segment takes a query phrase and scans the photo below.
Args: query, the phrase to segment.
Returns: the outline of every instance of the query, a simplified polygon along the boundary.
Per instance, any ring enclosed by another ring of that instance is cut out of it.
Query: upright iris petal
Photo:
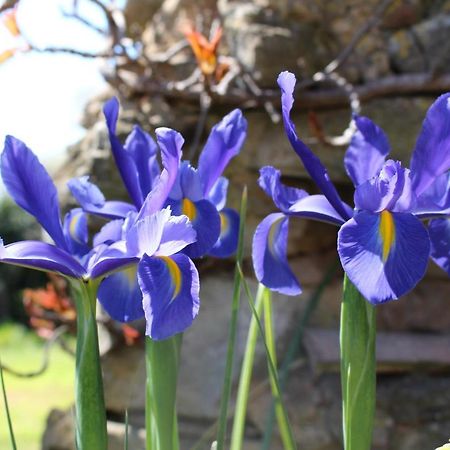
[[[347,173],[352,180],[355,186],[359,185],[377,175],[381,169],[390,150],[389,142],[383,130],[366,117],[355,117],[355,122],[357,130],[352,137],[349,147],[345,154],[344,163]]]
[[[66,249],[67,247],[62,228],[58,198],[56,188],[48,173],[28,147],[21,141],[11,136],[6,136],[5,147],[1,157],[1,175],[7,190],[16,203],[22,208],[37,219],[59,247]]]
[[[450,92],[439,97],[428,110],[422,129],[418,137],[411,161],[411,171],[413,174],[413,185],[415,192],[419,195],[423,192],[434,182],[437,177],[450,169]]]
[[[450,219],[440,219],[432,220],[429,225],[429,231],[431,243],[431,256],[437,265],[447,272],[450,277]]]

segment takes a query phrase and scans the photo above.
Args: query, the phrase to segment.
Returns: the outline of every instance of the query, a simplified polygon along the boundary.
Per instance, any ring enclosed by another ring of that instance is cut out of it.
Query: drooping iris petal
[[[203,256],[208,253],[218,240],[220,233],[220,216],[215,206],[207,200],[201,200],[193,203],[189,198],[184,198],[183,200],[170,203],[174,215],[185,215],[189,218],[196,233],[196,241],[185,248],[183,252],[191,258],[197,258]]]
[[[78,261],[65,251],[53,245],[38,241],[21,241],[4,246],[0,239],[0,262],[47,271],[55,272],[64,275],[75,278],[82,278],[86,271]]]
[[[111,318],[120,322],[127,322],[139,319],[145,316],[142,304],[142,295],[137,278],[137,266],[131,266],[119,272],[111,274],[102,281],[99,287],[97,297],[104,308]]]
[[[139,126],[135,126],[130,134],[127,138],[125,143],[124,148],[133,158],[136,168],[141,192],[144,198],[151,191],[155,179],[159,176],[160,168],[156,157],[157,149],[156,143],[150,135],[142,130]]]
[[[187,216],[182,215],[180,216],[171,216],[165,224],[163,230],[159,247],[155,253],[158,256],[169,256],[179,252],[188,245],[196,241],[196,232]]]
[[[389,160],[384,165],[382,169],[378,175],[356,187],[354,198],[356,208],[373,212],[379,212],[385,209],[397,212],[402,212],[411,211],[415,203],[416,198],[411,185],[410,171],[402,167],[400,162]]]
[[[292,205],[287,211],[287,215],[294,215],[298,217],[309,218],[341,226],[344,222],[341,216],[331,205],[324,195],[309,195],[303,198],[302,198]],[[349,206],[344,204],[349,214],[351,215],[352,211]]]
[[[29,148],[21,141],[11,136],[6,136],[5,147],[1,157],[1,172],[3,181],[7,190],[16,203],[27,212],[35,217],[60,248],[67,249],[62,227],[56,187],[45,169]]]
[[[159,210],[163,207],[176,181],[182,153],[182,148],[184,140],[180,133],[168,128],[159,128],[155,130],[157,138],[158,144],[161,150],[162,161],[164,168],[159,177],[152,190],[147,196],[141,209],[138,216],[138,220]]]
[[[199,297],[199,279],[197,270],[193,262],[186,255],[178,254],[171,257],[150,257],[145,255],[139,264],[138,271],[138,280],[143,296],[143,303],[146,320],[146,334],[155,340],[165,339],[183,331],[191,325],[198,313],[200,304]]]
[[[74,208],[65,215],[63,229],[69,252],[74,255],[82,256],[89,252],[88,241],[88,228],[86,215],[81,208]]]
[[[367,300],[374,304],[378,304],[391,300],[397,299],[412,289],[425,274],[430,252],[430,241],[427,230],[421,222],[411,214],[403,213],[392,213],[385,211],[379,214],[364,211],[357,214],[340,229],[338,236],[338,251],[342,265],[349,278]]]
[[[253,238],[252,255],[255,272],[258,281],[270,289],[286,295],[299,295],[301,291],[300,285],[288,264],[287,257],[287,249],[288,227],[289,219],[283,213],[274,213],[267,216],[257,227]]]
[[[109,222],[104,225],[100,230],[93,238],[93,245],[94,247],[98,245],[106,243],[107,244],[111,244],[116,241],[123,240],[123,226],[124,222],[122,219],[118,219]]]
[[[448,93],[441,96],[432,104],[427,113],[412,156],[410,168],[413,179],[413,188],[418,196],[430,186],[437,177],[450,169],[450,94]]]
[[[294,150],[303,162],[305,168],[322,192],[327,198],[335,210],[346,220],[350,218],[336,189],[331,181],[325,168],[317,157],[297,136],[294,125],[290,118],[290,112],[292,108],[294,99],[293,94],[296,82],[295,76],[291,73],[287,72],[281,72],[277,80],[282,92],[281,103],[282,101],[282,113],[285,130],[289,140]]]
[[[355,186],[357,186],[377,175],[381,169],[390,150],[389,142],[384,131],[369,119],[365,117],[359,116],[355,118],[357,130],[352,137],[349,147],[345,153],[344,162],[347,173],[352,180]]]
[[[224,177],[219,177],[216,182],[210,190],[207,197],[208,200],[215,205],[218,211],[222,210],[226,204],[228,187],[229,183],[228,179]]]
[[[203,187],[203,195],[207,196],[210,190],[217,180],[222,174],[231,159],[238,154],[246,136],[247,128],[247,122],[240,110],[236,109],[227,115],[217,124],[213,128],[202,151],[199,159],[198,168]]]
[[[120,201],[106,201],[100,189],[94,184],[90,182],[88,176],[82,176],[84,177],[74,178],[68,181],[67,185],[72,194],[85,212],[102,217],[110,219],[124,218],[132,211],[136,212],[136,207],[132,204]]]
[[[165,225],[168,221],[171,213],[170,209],[166,208],[154,214],[145,217],[134,224],[127,233],[126,237],[127,247],[127,253],[140,257],[144,254],[153,255],[160,245]]]
[[[258,180],[259,186],[263,189],[266,194],[272,198],[275,204],[281,211],[286,213],[292,205],[301,199],[308,196],[307,192],[303,190],[283,185],[280,180],[281,175],[280,171],[270,166],[266,166],[260,169],[260,176]]]
[[[131,154],[126,151],[116,135],[116,127],[118,118],[119,104],[118,100],[114,97],[105,103],[103,110],[106,120],[111,148],[116,165],[119,171],[125,186],[135,206],[139,209],[142,205],[144,198],[140,187],[137,167]]]
[[[240,221],[239,214],[234,210],[230,208],[224,208],[219,212],[220,218],[221,228],[219,237],[216,243],[209,252],[210,255],[223,258],[231,256],[237,249],[239,234],[239,225]]]
[[[431,256],[434,262],[446,272],[450,277],[450,219],[438,219],[430,221],[428,229],[431,243]]]

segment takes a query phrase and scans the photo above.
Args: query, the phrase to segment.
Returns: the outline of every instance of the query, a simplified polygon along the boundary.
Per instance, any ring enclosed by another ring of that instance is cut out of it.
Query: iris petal
[[[116,165],[119,171],[125,186],[133,202],[138,209],[140,208],[143,202],[143,195],[139,183],[138,170],[131,154],[126,152],[120,141],[116,135],[116,127],[118,118],[119,104],[118,100],[114,97],[105,103],[103,110],[106,120],[111,148]]]
[[[383,130],[369,119],[365,117],[355,117],[355,121],[357,130],[352,137],[349,148],[347,150],[344,159],[345,169],[356,187],[357,186],[375,176],[381,169],[390,150],[389,142]]]
[[[450,219],[438,219],[430,221],[429,226],[429,232],[431,244],[431,256],[434,262],[446,272],[450,277]]]
[[[268,216],[260,223],[256,229],[253,240],[252,252],[253,264],[258,281],[270,289],[286,295],[299,295],[301,291],[300,285],[288,264],[287,257],[288,217],[281,213],[273,213]]]
[[[344,222],[341,216],[332,206],[324,195],[309,195],[299,200],[290,207],[287,212],[288,215],[294,215],[300,217],[313,219],[337,225],[342,225]],[[352,210],[348,205],[344,204],[344,206],[347,210],[348,214],[352,214]]]
[[[239,215],[236,211],[230,208],[225,208],[219,212],[221,224],[221,228],[219,237],[216,243],[209,252],[210,255],[218,257],[229,257],[236,251],[238,243],[239,227],[240,220]]]
[[[186,255],[178,254],[171,257],[150,257],[145,254],[139,265],[138,272],[138,279],[143,295],[143,303],[147,325],[146,334],[156,340],[165,339],[183,331],[191,325],[198,313],[200,304],[199,297],[199,279],[197,270],[193,262]]]
[[[81,208],[74,208],[65,215],[63,228],[68,248],[71,254],[79,256],[82,256],[89,252],[88,241],[88,232],[87,217]]]
[[[247,128],[247,122],[239,109],[235,109],[227,115],[217,124],[213,127],[202,152],[199,159],[198,168],[203,187],[203,195],[207,196],[211,189],[223,172],[231,159],[238,154],[246,136]]]
[[[194,203],[188,199],[184,199],[181,201],[171,202],[172,209],[174,215],[185,215],[189,218],[196,233],[196,241],[185,248],[183,252],[191,258],[197,258],[203,256],[209,252],[218,240],[220,233],[220,216],[215,206],[207,200],[201,200]]]
[[[122,219],[118,219],[109,222],[102,227],[98,233],[94,236],[93,241],[93,245],[94,247],[101,244],[105,243],[110,244],[116,241],[123,239],[123,226],[124,222]]]
[[[303,198],[309,196],[306,191],[292,187],[286,186],[280,182],[281,172],[273,167],[269,166],[264,166],[260,171],[260,176],[258,180],[259,186],[263,189],[266,194],[272,198],[275,204],[281,211],[286,213],[294,203]]]
[[[196,241],[196,232],[187,216],[181,215],[183,216],[171,216],[165,224],[158,249],[155,254],[159,256],[169,256],[179,252],[188,245]]]
[[[101,282],[97,295],[100,302],[111,318],[120,322],[127,322],[139,319],[144,316],[144,312],[142,304],[142,295],[137,278],[137,266],[132,266],[121,271],[110,275]]]
[[[319,159],[313,153],[297,136],[294,125],[290,118],[290,112],[292,108],[294,99],[293,94],[296,82],[295,76],[291,73],[287,72],[282,72],[279,76],[277,81],[282,92],[281,103],[282,101],[282,113],[285,130],[289,140],[294,150],[303,162],[305,168],[322,192],[327,198],[335,210],[346,220],[350,218],[336,189],[331,181],[325,168]]]
[[[30,149],[21,141],[11,136],[6,136],[5,147],[1,157],[1,172],[3,181],[10,195],[19,206],[35,217],[60,248],[67,249],[66,243],[62,228],[56,187],[45,169]]]
[[[161,150],[162,161],[164,168],[159,177],[152,190],[147,196],[139,213],[138,219],[154,213],[160,210],[164,205],[176,181],[178,173],[182,152],[182,148],[184,140],[180,133],[168,128],[159,128],[155,130],[157,138],[158,144]]]
[[[135,206],[129,203],[118,201],[106,201],[100,189],[94,184],[89,181],[89,177],[88,176],[70,179],[67,184],[72,194],[85,212],[102,217],[112,219],[120,219],[124,218],[132,211],[136,212]]]
[[[381,215],[364,211],[357,214],[340,229],[338,236],[338,251],[344,270],[363,296],[373,304],[377,304],[396,299],[411,290],[425,274],[430,252],[430,241],[427,230],[421,222],[411,214],[403,213],[391,213],[385,210]]]
[[[211,189],[207,197],[207,199],[213,203],[216,207],[218,211],[222,210],[225,207],[227,198],[227,193],[229,182],[227,178],[223,177],[219,177],[218,179]]]
[[[413,153],[410,166],[413,179],[413,187],[418,196],[431,185],[437,177],[450,169],[450,94],[448,93],[441,96],[432,104],[427,113]]]
[[[9,264],[37,269],[39,270],[55,272],[73,278],[82,278],[85,274],[85,269],[78,263],[76,259],[62,249],[46,243],[38,241],[21,241],[4,246],[0,239],[0,261]]]
[[[126,140],[124,147],[127,153],[131,155],[134,161],[135,166],[137,169],[137,174],[139,182],[140,190],[144,198],[151,191],[154,182],[160,174],[160,168],[156,158],[157,148],[156,143],[150,135],[144,131],[138,126],[134,126],[133,130],[129,135]]]

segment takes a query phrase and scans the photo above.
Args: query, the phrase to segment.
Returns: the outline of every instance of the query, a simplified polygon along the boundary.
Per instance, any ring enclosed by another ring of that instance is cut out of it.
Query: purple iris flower
[[[199,287],[197,270],[191,260],[185,255],[176,253],[195,241],[196,233],[186,216],[175,217],[171,215],[170,209],[158,210],[143,217],[131,217],[119,240],[113,235],[114,221],[107,225],[110,231],[103,229],[105,239],[97,236],[94,248],[89,248],[86,214],[79,209],[71,210],[62,224],[56,188],[50,177],[35,155],[18,139],[8,136],[5,142],[5,148],[1,156],[1,174],[7,190],[18,205],[35,217],[54,241],[54,245],[38,241],[23,241],[0,246],[0,260],[5,263],[54,272],[84,282],[97,279],[102,281],[99,289],[110,296],[110,310],[127,309],[126,305],[117,305],[116,292],[108,291],[108,280],[127,276],[131,270],[133,283],[137,276],[144,303],[140,308],[147,317],[147,334],[155,339],[163,339],[182,331],[191,324],[199,310]]]
[[[236,211],[225,207],[228,181],[221,175],[231,159],[238,154],[246,135],[247,123],[239,110],[234,110],[213,127],[199,160],[198,170],[185,161],[181,162],[182,147],[185,139],[177,132],[167,128],[158,128],[156,132],[157,144],[150,136],[136,125],[123,146],[115,134],[119,108],[118,100],[114,98],[105,104],[104,111],[113,155],[122,178],[133,204],[122,202],[106,202],[99,190],[88,186],[86,179],[72,180],[69,187],[85,211],[111,218],[125,218],[130,211],[141,211],[141,215],[146,215],[150,209],[155,210],[155,194],[160,207],[171,206],[173,213],[187,215],[197,233],[197,240],[182,251],[194,259],[209,253],[221,257],[229,256],[236,250],[239,221],[239,217]],[[161,174],[157,157],[158,147],[161,151],[163,170]],[[151,190],[155,193],[148,199]]]
[[[438,265],[449,272],[450,228],[448,219],[431,220],[428,230],[421,220],[448,216],[450,212],[449,174],[450,164],[450,93],[439,97],[428,111],[411,160],[410,170],[403,167],[400,162],[386,159],[390,149],[386,134],[366,117],[355,117],[356,130],[344,159],[346,170],[355,185],[354,209],[343,202],[322,163],[298,137],[290,117],[296,80],[294,75],[283,71],[277,80],[282,92],[282,110],[285,129],[291,145],[302,161],[306,169],[321,191],[322,195],[310,195],[302,190],[284,186],[280,181],[280,172],[271,167],[262,168],[259,184],[282,212],[271,214],[262,221],[255,232],[253,244],[253,261],[258,280],[271,289],[291,296],[302,292],[299,283],[289,267],[286,254],[289,217],[295,216],[315,219],[337,225],[339,229],[337,247],[342,265],[349,278],[369,302],[376,304],[396,299],[411,290],[425,274],[430,254]]]

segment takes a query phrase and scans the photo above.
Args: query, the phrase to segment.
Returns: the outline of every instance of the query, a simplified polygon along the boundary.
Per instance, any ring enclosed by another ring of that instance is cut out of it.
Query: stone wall
[[[330,62],[351,40],[356,30],[364,24],[380,3],[374,0],[316,1],[267,0],[235,1],[129,0],[126,11],[129,35],[142,39],[144,53],[148,56],[164,51],[181,39],[183,25],[201,16],[206,25],[215,17],[221,17],[225,39],[220,51],[237,58],[244,69],[253,75],[260,88],[274,89],[277,74],[284,69],[294,70],[300,78],[307,78]],[[438,446],[450,437],[449,391],[450,348],[450,284],[446,275],[430,265],[427,275],[414,291],[400,300],[377,308],[378,324],[381,335],[378,408],[374,450],[421,450]],[[424,73],[432,77],[450,71],[450,1],[401,0],[393,1],[380,23],[363,38],[339,72],[354,84],[362,85],[400,74]],[[308,322],[308,332],[293,365],[286,391],[286,401],[301,448],[309,450],[336,450],[340,448],[340,393],[336,351],[342,274],[339,268],[322,293],[318,306]],[[179,408],[184,448],[189,448],[217,418],[226,347],[227,327],[232,288],[233,261],[200,261],[199,266],[202,276],[202,305],[198,319],[185,335],[180,379]],[[289,183],[314,191],[298,159],[290,147],[280,123],[274,123],[263,108],[243,106],[249,125],[248,138],[240,156],[232,164],[227,173],[231,180],[230,204],[236,207],[244,184],[249,188],[250,207],[247,230],[245,271],[254,287],[249,257],[252,232],[259,221],[275,208],[256,185],[259,168],[267,163],[280,168]],[[328,225],[292,220],[289,250],[293,269],[302,281],[304,292],[298,299],[274,295],[278,349],[281,358],[327,268],[335,263],[336,228]],[[103,357],[107,404],[111,422],[111,439],[121,448],[122,419],[125,408],[129,408],[135,449],[142,448],[144,369],[142,346],[129,348],[117,345]],[[104,100],[115,93],[112,88],[88,104],[85,115],[86,137],[70,150],[68,162],[58,175],[61,186],[71,176],[91,173],[110,199],[123,197],[117,173],[111,161],[108,141],[100,111]],[[183,133],[189,147],[199,115],[198,103],[123,89],[121,97],[122,110],[118,126],[119,135],[125,136],[136,121],[150,132],[157,126],[171,126]],[[380,97],[363,104],[363,112],[381,125],[389,135],[394,156],[407,163],[427,107],[438,93],[427,96],[415,95]],[[262,349],[259,349],[248,416],[246,449],[259,448],[270,398]],[[350,203],[352,190],[342,164],[345,147],[332,147],[322,143],[310,143]],[[186,78],[196,65],[189,52],[183,52],[171,65],[161,63],[159,75],[175,80]],[[347,125],[350,112],[345,109],[330,109],[316,112],[328,134],[339,134]],[[243,297],[238,336],[238,361],[242,356],[250,314]],[[213,104],[207,118],[207,130],[235,105],[225,100],[219,105]],[[66,416],[54,413],[45,440],[45,449],[69,448],[51,443],[59,440],[52,433]],[[305,110],[293,115],[300,135],[308,142],[313,139]],[[431,335],[436,352],[429,358],[425,350],[414,352],[418,333]],[[394,346],[400,359],[387,355],[383,351]],[[314,336],[321,336],[319,350],[315,346]],[[279,449],[282,445],[276,439],[270,448]]]

